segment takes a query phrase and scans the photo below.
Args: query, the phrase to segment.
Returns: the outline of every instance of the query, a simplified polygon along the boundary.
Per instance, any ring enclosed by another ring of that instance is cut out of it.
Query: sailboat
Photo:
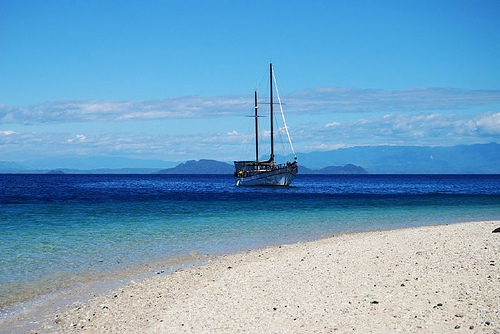
[[[275,160],[274,149],[274,135],[273,112],[274,101],[273,100],[273,81],[276,83],[272,63],[270,65],[270,156],[268,160],[259,161],[258,119],[258,107],[257,90],[254,95],[255,103],[255,112],[254,116],[255,120],[255,160],[251,161],[234,161],[236,184],[238,186],[289,186],[298,172],[297,157],[294,151],[293,146],[284,115],[279,93],[276,85],[276,92],[285,130],[294,156],[294,162],[287,161],[278,165]]]

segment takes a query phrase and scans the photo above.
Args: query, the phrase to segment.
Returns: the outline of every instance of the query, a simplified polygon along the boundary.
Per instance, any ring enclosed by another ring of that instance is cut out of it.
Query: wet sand
[[[460,333],[500,333],[500,233],[491,233],[500,226],[500,221],[453,224],[388,231],[345,234],[318,241],[273,247],[234,255],[223,256],[206,264],[179,270],[172,274],[161,274],[142,280],[136,281],[83,303],[77,303],[55,311],[46,318],[44,326],[31,333],[73,333],[281,333]]]

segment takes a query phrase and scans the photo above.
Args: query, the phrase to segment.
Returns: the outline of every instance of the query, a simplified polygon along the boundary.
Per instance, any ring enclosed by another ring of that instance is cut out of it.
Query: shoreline
[[[10,304],[1,309],[0,318],[0,332],[4,330],[10,333],[24,333],[34,330],[40,326],[42,320],[58,309],[69,308],[74,304],[78,304],[87,302],[99,296],[104,295],[122,286],[128,286],[131,282],[145,280],[160,274],[165,275],[169,275],[179,269],[195,265],[201,265],[216,257],[216,256],[193,253],[189,256],[171,257],[144,264],[129,267],[124,270],[101,273],[96,277],[89,275],[74,283],[29,299]]]
[[[271,243],[258,243],[250,248],[241,247],[233,249],[229,252],[202,254],[194,250],[188,255],[161,258],[150,262],[128,266],[122,269],[103,272],[99,271],[75,275],[73,282],[59,287],[28,298],[22,298],[10,304],[4,305],[0,309],[0,328],[5,324],[12,323],[15,319],[27,322],[26,318],[40,318],[40,314],[45,314],[47,305],[56,305],[61,308],[80,301],[87,301],[97,296],[111,291],[119,286],[126,285],[134,280],[142,280],[160,274],[169,274],[180,268],[188,267],[194,265],[201,265],[224,256],[241,254],[250,251],[270,248],[285,245],[313,242],[334,236],[373,232],[378,231],[388,231],[402,229],[402,227],[386,226],[367,229],[356,229],[337,232],[319,233],[293,240]],[[417,226],[431,226],[449,224],[441,222],[435,222]],[[26,328],[32,330],[33,325]],[[452,222],[454,224],[463,222]],[[403,229],[416,227],[412,226]],[[40,313],[40,309],[45,310]]]
[[[356,331],[384,332],[400,329],[407,332],[450,331],[457,327],[492,332],[500,329],[498,309],[500,309],[500,275],[497,260],[500,254],[500,235],[490,232],[500,225],[500,221],[486,221],[426,226],[392,230],[336,234],[332,237],[301,243],[277,246],[220,256],[201,265],[190,266],[167,275],[159,275],[135,281],[82,303],[65,306],[45,317],[41,331],[31,331],[45,333],[74,331],[91,332],[193,332],[265,332],[273,331],[309,332],[347,331],[351,326]],[[381,320],[389,317],[394,327],[389,327]],[[487,294],[481,286],[486,286],[491,290]]]
[[[360,229],[344,230],[337,232],[320,233],[306,237],[272,243],[258,243],[250,248],[241,247],[233,249],[227,252],[202,254],[194,250],[188,255],[161,258],[150,262],[128,266],[120,270],[88,272],[83,275],[75,275],[72,283],[63,284],[59,287],[28,298],[23,298],[10,304],[4,305],[0,309],[0,329],[3,324],[12,323],[14,318],[26,322],[26,318],[41,318],[41,314],[46,314],[47,304],[63,307],[81,301],[87,301],[97,296],[111,291],[119,286],[126,285],[134,280],[142,280],[160,274],[169,274],[180,268],[188,267],[194,265],[198,266],[223,256],[242,254],[249,251],[264,249],[285,245],[313,242],[341,235],[398,230],[428,226],[447,225],[451,223],[434,222],[421,225],[405,227],[395,226],[380,226],[367,229]],[[465,223],[462,221],[455,221],[450,224]],[[33,325],[27,327],[32,330]],[[45,310],[40,313],[40,309]]]

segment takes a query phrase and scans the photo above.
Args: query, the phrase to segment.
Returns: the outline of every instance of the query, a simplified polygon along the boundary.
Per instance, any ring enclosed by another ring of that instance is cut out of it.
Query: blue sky
[[[292,137],[297,151],[306,152],[364,145],[448,145],[492,142],[500,137],[500,1],[136,1],[4,1],[0,3],[0,161],[19,161],[40,157],[113,156],[174,161],[209,158],[227,161],[251,157],[251,119],[253,90],[258,89],[261,96],[266,97],[268,62],[273,62]],[[267,125],[267,118],[262,118],[262,129]]]

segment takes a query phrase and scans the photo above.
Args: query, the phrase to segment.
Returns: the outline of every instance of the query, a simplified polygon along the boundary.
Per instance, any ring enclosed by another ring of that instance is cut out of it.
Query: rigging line
[[[280,98],[279,93],[277,82],[274,74],[274,70],[273,68],[272,75],[274,80],[277,96],[281,113],[284,125],[285,130],[291,147],[293,153],[295,158],[296,158],[296,155],[291,139],[288,129],[283,110],[282,105]]]
[[[281,150],[285,156],[285,158],[288,154],[289,150],[286,149],[285,146],[283,138],[283,128],[279,127],[277,132],[278,134],[278,138]],[[276,124],[278,124],[278,117],[275,116]]]

